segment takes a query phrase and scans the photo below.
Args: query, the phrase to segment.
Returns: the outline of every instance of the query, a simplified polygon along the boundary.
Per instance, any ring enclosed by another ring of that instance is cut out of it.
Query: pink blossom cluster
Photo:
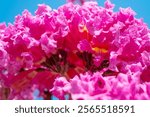
[[[0,99],[34,99],[34,94],[35,90],[39,90],[38,96],[41,96],[45,99],[49,99],[52,95],[60,99],[65,99],[66,95],[71,99],[79,100],[82,99],[115,99],[124,100],[146,99],[150,99],[150,30],[144,22],[140,19],[135,19],[135,12],[130,8],[122,8],[117,12],[113,12],[114,5],[108,0],[106,0],[105,7],[98,6],[97,2],[86,2],[82,5],[74,4],[70,2],[60,7],[56,10],[53,10],[48,6],[41,3],[33,16],[29,11],[25,10],[21,15],[16,16],[14,23],[7,26],[4,23],[0,24]]]

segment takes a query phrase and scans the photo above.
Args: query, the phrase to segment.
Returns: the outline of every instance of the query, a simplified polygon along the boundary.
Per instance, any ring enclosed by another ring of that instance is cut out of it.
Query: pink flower
[[[24,68],[31,69],[33,66],[33,59],[30,53],[25,52],[20,55],[23,57],[23,63],[25,64],[24,67]]]
[[[141,53],[141,58],[142,60],[141,61],[144,65],[145,66],[149,65],[148,66],[150,65],[150,52],[144,51]]]
[[[34,99],[33,93],[37,89],[40,93],[36,96],[41,96],[45,99],[49,99],[53,95],[60,99],[66,99],[65,96],[69,96],[69,99],[146,99],[150,99],[149,80],[150,82],[150,31],[146,24],[140,19],[135,19],[135,12],[130,8],[122,8],[117,12],[113,12],[114,5],[108,0],[105,3],[105,7],[101,7],[95,2],[85,2],[85,0],[79,0],[82,5],[70,3],[75,1],[71,0],[71,2],[61,6],[55,11],[48,6],[41,3],[33,16],[29,11],[25,10],[21,15],[16,16],[15,22],[6,26],[4,23],[0,24],[0,99]]]
[[[105,8],[109,9],[113,9],[115,5],[110,2],[110,0],[106,0],[105,4]]]
[[[55,79],[54,86],[51,90],[51,91],[53,94],[55,96],[60,99],[65,99],[65,95],[69,94],[70,87],[70,83],[66,80],[67,79],[63,77],[59,77]]]
[[[150,66],[148,66],[145,68],[144,69],[142,72],[141,76],[141,80],[144,82],[150,82]]]
[[[46,54],[55,53],[55,51],[57,47],[57,43],[54,39],[50,38],[45,34],[44,33],[41,37],[40,41],[42,49],[43,50],[44,50]]]
[[[87,73],[85,75],[81,74],[80,73],[80,77],[76,76],[70,81],[71,89],[70,88],[71,97],[72,99],[92,99],[93,96],[93,100],[96,96],[97,95],[103,94],[107,93],[107,90],[109,90],[109,86],[108,88],[105,81],[103,78],[100,73],[96,73],[92,75],[91,75]],[[81,98],[81,95],[83,95],[83,97]],[[85,95],[87,96],[84,96]]]
[[[1,44],[0,45],[0,69],[2,67],[6,67],[8,64],[9,56],[7,52],[4,48],[5,47],[1,46]],[[1,43],[4,43],[2,42],[0,40],[0,43]]]
[[[107,77],[103,77],[102,75],[103,74],[99,72],[92,74],[90,73],[82,74],[81,73],[79,77],[77,76],[70,80],[70,84],[68,81],[66,82],[65,78],[57,78],[55,82],[59,83],[59,85],[55,83],[54,86],[55,88],[51,89],[54,91],[56,90],[57,92],[58,93],[54,92],[53,95],[61,99],[64,99],[64,96],[66,94],[70,94],[70,98],[75,100],[78,99],[78,100],[85,99],[123,99],[121,100],[128,99],[150,99],[150,96],[146,93],[149,92],[149,89],[145,87],[147,87],[150,85],[148,84],[140,84],[140,75],[139,73],[135,73],[130,75],[120,73],[117,77],[111,76]],[[64,95],[62,93],[66,93]]]
[[[49,13],[53,10],[47,5],[43,4],[39,4],[38,7],[38,8],[35,12],[35,14],[41,16],[46,14],[44,13]]]

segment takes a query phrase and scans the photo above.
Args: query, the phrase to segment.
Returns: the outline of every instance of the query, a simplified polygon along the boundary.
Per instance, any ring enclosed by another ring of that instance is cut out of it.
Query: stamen
[[[104,48],[96,47],[95,47],[91,49],[97,53],[104,53],[104,54],[108,52],[108,50]]]

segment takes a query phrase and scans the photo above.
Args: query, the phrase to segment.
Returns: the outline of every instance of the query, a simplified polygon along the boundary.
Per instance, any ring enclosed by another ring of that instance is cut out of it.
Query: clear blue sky
[[[37,8],[37,4],[39,4],[44,3],[49,5],[53,8],[55,9],[59,6],[65,3],[67,1],[63,0],[0,0],[0,22],[4,22],[8,23],[9,22],[13,23],[14,19],[14,18],[17,14],[21,14],[24,9],[28,9],[33,15],[34,12]],[[119,7],[131,7],[135,12],[136,10],[137,16],[135,17],[139,18],[143,18],[145,23],[147,23],[150,28],[150,0],[110,0],[116,5],[115,10],[116,11],[117,11]],[[103,4],[105,0],[97,0],[99,4],[99,5],[103,5]]]

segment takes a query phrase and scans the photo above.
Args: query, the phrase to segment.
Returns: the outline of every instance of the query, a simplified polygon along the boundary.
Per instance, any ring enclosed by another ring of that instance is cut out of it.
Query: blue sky
[[[39,4],[44,3],[49,5],[53,8],[55,9],[66,2],[65,0],[0,0],[0,22],[4,22],[8,23],[9,22],[13,23],[14,19],[17,14],[21,14],[24,9],[28,9],[33,15],[34,13],[34,12],[37,8],[37,4]],[[150,28],[150,0],[110,0],[116,5],[115,10],[116,11],[117,11],[119,7],[131,7],[135,12],[136,10],[137,16],[135,17],[139,18],[143,18],[145,23],[147,23]],[[97,0],[99,4],[99,5],[103,6],[103,4],[105,0]]]

